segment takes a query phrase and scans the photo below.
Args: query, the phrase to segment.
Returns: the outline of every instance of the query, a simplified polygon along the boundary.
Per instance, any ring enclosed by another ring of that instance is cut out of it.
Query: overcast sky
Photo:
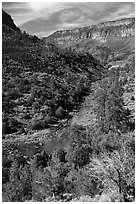
[[[130,2],[73,2],[35,2],[4,2],[2,5],[3,9],[12,16],[17,26],[24,30],[30,34],[34,35],[34,34],[40,37],[49,35],[57,30],[66,29],[70,29],[80,27],[97,24],[101,22],[123,18],[134,17],[135,15],[135,4]]]

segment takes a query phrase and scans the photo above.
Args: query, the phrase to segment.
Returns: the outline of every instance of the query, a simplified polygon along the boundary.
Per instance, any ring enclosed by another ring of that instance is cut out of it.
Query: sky
[[[135,17],[135,3],[127,2],[3,2],[2,5],[3,9],[12,16],[16,25],[22,30],[32,35],[37,35],[38,37],[42,37],[47,36],[58,30],[64,30],[82,27],[97,24],[102,22],[131,17]]]

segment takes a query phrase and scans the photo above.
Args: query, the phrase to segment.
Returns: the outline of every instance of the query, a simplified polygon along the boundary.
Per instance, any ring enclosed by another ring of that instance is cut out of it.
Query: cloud
[[[25,2],[3,2],[2,5],[3,9],[12,16],[12,17],[17,25],[17,26],[21,26],[19,25],[21,24],[32,19],[34,19],[34,16],[31,9],[29,8]]]
[[[60,21],[64,23],[65,22],[71,22],[77,20],[79,18],[80,18],[81,15],[79,10],[75,8],[76,9],[71,8],[73,9],[64,9],[61,13],[60,11],[60,16],[59,17]]]
[[[113,20],[122,18],[133,17],[135,16],[135,4],[130,2],[19,2],[7,2],[3,4],[3,9],[13,16],[13,20],[14,18],[16,24],[23,30],[31,34],[34,34],[40,36],[46,36],[57,30],[64,29],[68,29],[96,24],[105,21]]]

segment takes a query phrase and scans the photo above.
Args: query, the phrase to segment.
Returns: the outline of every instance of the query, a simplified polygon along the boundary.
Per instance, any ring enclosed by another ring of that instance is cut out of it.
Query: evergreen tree
[[[127,130],[128,126],[127,127],[128,121],[128,116],[127,111],[124,106],[123,97],[123,91],[119,76],[119,71],[115,70],[117,71],[112,71],[107,79],[103,80],[99,88],[96,92],[96,99],[97,105],[96,112],[98,123],[99,130],[104,133],[108,133],[109,131],[116,132],[122,131],[122,132]]]
[[[101,132],[105,132],[105,126],[106,110],[106,105],[107,95],[107,91],[108,81],[106,80],[102,80],[102,81],[98,89],[95,94],[95,100],[97,104],[96,108],[95,109],[97,119],[98,123],[98,127]]]

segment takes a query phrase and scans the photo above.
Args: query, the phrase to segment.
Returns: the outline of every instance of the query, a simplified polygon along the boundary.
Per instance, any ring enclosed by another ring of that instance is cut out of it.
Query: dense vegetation
[[[122,81],[119,80],[119,71],[112,71],[107,78],[100,81],[99,88],[94,92],[95,102],[98,108],[94,110],[96,114],[96,120],[95,127],[90,128],[81,126],[69,126],[61,130],[61,138],[48,143],[42,151],[34,156],[24,158],[21,151],[15,147],[12,150],[8,149],[9,152],[13,150],[13,156],[7,153],[8,156],[3,165],[3,199],[6,201],[25,201],[29,200],[40,201],[69,201],[83,199],[87,199],[87,201],[107,201],[133,201],[135,194],[134,162],[135,152],[135,147],[133,121],[129,119],[131,118],[130,112],[124,107],[124,103],[122,97],[123,93],[122,86]],[[54,152],[51,157],[48,153],[48,147],[49,151]],[[54,153],[55,142],[57,149]]]
[[[76,53],[69,49],[65,50],[61,50],[52,44],[45,44],[35,36],[31,36],[21,31],[15,31],[4,25],[3,26],[3,94],[3,121],[2,125],[3,131],[3,159],[2,163],[3,201],[7,202],[44,201],[70,201],[111,202],[116,201],[129,202],[134,201],[135,197],[135,124],[133,112],[125,105],[124,96],[125,93],[134,91],[134,59],[127,63],[124,68],[121,67],[105,71],[103,66],[88,53]],[[96,89],[92,91],[95,106],[93,110],[94,116],[94,125],[90,126],[72,125],[70,120],[72,110],[79,109],[84,99],[91,91],[91,85],[97,83]],[[33,141],[33,135],[32,133],[46,128],[53,129],[47,135],[47,139],[41,140],[41,143]],[[62,122],[64,118],[70,121],[63,126],[59,126]],[[32,135],[31,141],[27,141],[27,135]],[[52,124],[58,124],[58,128],[53,128]],[[26,140],[21,140],[25,134]],[[18,134],[20,137],[16,138]]]
[[[70,111],[78,107],[82,100],[88,93],[91,82],[101,78],[104,70],[102,66],[89,54],[77,54],[70,51],[64,51],[60,50],[53,45],[43,45],[36,37],[32,37],[25,33],[16,33],[3,41],[3,108],[4,132],[7,131],[7,133],[13,132],[13,128],[10,120],[17,120],[14,124],[14,130],[18,130],[21,128],[43,129],[49,124],[59,121],[57,120],[68,116]]]

